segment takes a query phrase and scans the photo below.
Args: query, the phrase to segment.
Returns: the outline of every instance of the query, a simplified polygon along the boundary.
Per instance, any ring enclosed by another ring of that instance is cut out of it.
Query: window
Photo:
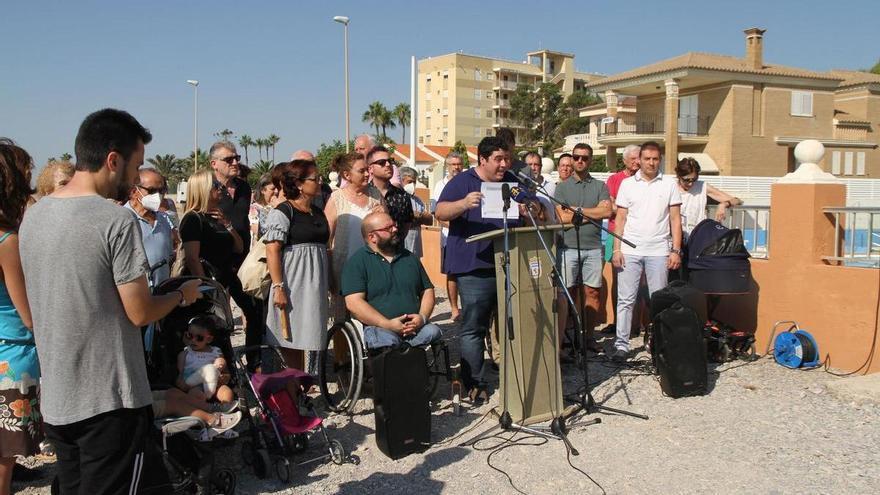
[[[799,91],[791,91],[791,116],[800,116],[813,117],[813,95],[811,92]]]
[[[486,98],[492,100],[490,99],[495,99],[495,95],[494,92],[487,90],[485,94],[486,94]]]
[[[475,127],[474,130],[474,137],[482,137],[482,133],[480,128],[479,127]]]
[[[840,175],[841,171],[840,160],[840,151],[833,151],[832,154],[832,169],[831,173],[834,175]]]
[[[494,133],[492,129],[486,129],[486,134],[484,134],[488,137],[494,136]]]
[[[477,99],[482,99],[483,94],[481,89],[475,89],[474,92],[474,98]]]
[[[474,109],[474,118],[481,118],[482,116],[482,111],[480,108],[476,107]]]
[[[844,152],[844,175],[853,175],[853,152]]]
[[[492,110],[487,110],[486,112],[486,116],[487,118],[491,118],[494,117],[494,111]]]
[[[490,72],[486,74],[486,80],[488,80],[490,81],[495,79],[494,73]]]
[[[860,176],[866,175],[865,152],[858,152],[856,155],[857,160],[856,161],[856,175],[862,175]]]
[[[475,69],[474,72],[474,78],[476,81],[480,81],[483,79],[481,70],[479,69]]]

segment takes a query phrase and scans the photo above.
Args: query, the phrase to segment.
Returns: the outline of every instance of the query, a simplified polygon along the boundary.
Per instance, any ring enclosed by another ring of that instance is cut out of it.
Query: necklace
[[[310,206],[308,205],[304,207],[302,206],[294,200],[292,202],[291,200],[291,205],[297,210],[303,213],[310,214],[308,215],[313,215],[313,213]]]

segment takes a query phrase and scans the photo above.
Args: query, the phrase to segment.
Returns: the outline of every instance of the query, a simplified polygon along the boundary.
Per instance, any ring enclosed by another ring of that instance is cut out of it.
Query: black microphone
[[[529,175],[523,170],[520,170],[516,173],[517,181],[526,186],[530,189],[534,190],[541,186]]]
[[[510,197],[511,199],[510,190],[510,185],[506,182],[502,184],[501,190],[503,202],[503,207],[505,211],[509,209],[510,205]]]
[[[511,199],[516,202],[524,204],[530,199],[532,199],[527,189],[525,189],[515,186],[510,189],[510,193]]]

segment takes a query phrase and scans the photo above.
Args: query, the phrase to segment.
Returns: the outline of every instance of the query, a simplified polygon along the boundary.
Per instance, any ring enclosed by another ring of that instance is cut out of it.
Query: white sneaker
[[[209,428],[214,435],[222,433],[233,428],[241,421],[242,417],[241,411],[237,411],[233,413],[218,413],[218,420],[216,424]]]

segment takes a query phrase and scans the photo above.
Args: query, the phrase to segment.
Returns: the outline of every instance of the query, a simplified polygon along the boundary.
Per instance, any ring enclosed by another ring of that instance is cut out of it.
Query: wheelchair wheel
[[[435,344],[431,346],[427,356],[428,362],[428,375],[427,390],[429,401],[432,402],[439,385],[441,377],[447,376],[448,362],[448,351],[444,344]]]
[[[356,331],[350,323],[346,322],[333,325],[328,332],[326,347],[319,355],[318,361],[319,379],[319,387],[323,398],[329,409],[335,412],[352,412],[360,394],[363,378],[362,345]]]
[[[214,493],[218,495],[233,495],[236,490],[237,479],[235,473],[229,469],[221,469],[214,476],[212,482]]]

